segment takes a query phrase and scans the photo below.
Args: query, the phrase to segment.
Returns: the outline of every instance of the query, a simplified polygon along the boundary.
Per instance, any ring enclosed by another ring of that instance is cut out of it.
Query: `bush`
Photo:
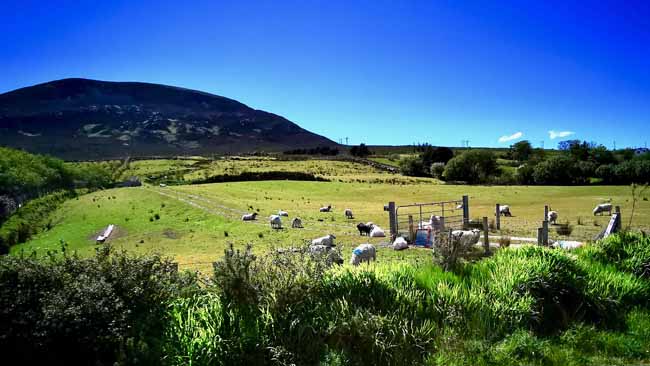
[[[586,177],[582,176],[573,159],[565,155],[558,155],[536,165],[533,172],[533,179],[536,184],[545,185],[563,185],[584,184],[586,181]]]
[[[108,247],[103,247],[94,258],[83,259],[66,254],[50,256],[44,260],[28,257],[5,256],[0,258],[0,345],[4,358],[25,364],[112,364],[117,361],[124,363],[155,363],[161,359],[161,334],[167,321],[167,303],[175,298],[192,292],[197,288],[194,278],[179,274],[174,263],[157,256],[135,257],[122,253],[111,254]]]
[[[408,176],[423,177],[428,176],[430,172],[426,170],[425,165],[419,157],[415,157],[409,156],[410,157],[405,157],[401,159],[398,163],[400,170],[402,174]]]
[[[436,162],[436,163],[431,164],[430,171],[431,176],[438,179],[442,178],[445,166],[445,163],[440,162]]]
[[[495,157],[492,152],[485,150],[471,150],[451,159],[446,166],[443,175],[446,180],[459,181],[464,181],[473,184],[487,181],[490,176],[494,175],[498,175],[499,171]]]

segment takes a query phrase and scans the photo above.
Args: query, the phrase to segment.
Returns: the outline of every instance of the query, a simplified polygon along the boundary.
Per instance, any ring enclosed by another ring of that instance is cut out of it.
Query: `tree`
[[[361,157],[363,158],[368,156],[371,155],[371,151],[368,148],[364,143],[362,143],[358,146],[353,146],[350,150],[350,154],[353,156],[357,157]]]
[[[431,166],[431,164],[439,162],[445,164],[454,157],[454,153],[450,148],[446,147],[433,147],[430,145],[425,145],[420,156],[424,166]]]
[[[496,175],[499,173],[495,156],[491,151],[472,150],[463,153],[451,159],[447,164],[444,171],[443,176],[446,180],[459,181],[465,181],[471,184],[484,182],[492,175]]]
[[[422,159],[419,157],[409,156],[411,157],[405,157],[400,160],[398,164],[403,175],[410,176],[414,176],[421,177],[428,176],[429,172],[427,172],[425,167],[422,162]]]
[[[533,150],[531,143],[527,140],[523,140],[514,144],[510,147],[512,156],[514,160],[521,161],[526,161],[532,156]]]
[[[565,155],[553,156],[547,160],[542,162],[535,166],[533,174],[534,183],[542,185],[570,185],[584,182],[584,180],[571,157]]]
[[[438,179],[442,178],[443,172],[444,174],[445,164],[441,162],[433,162],[435,163],[431,164],[430,171],[431,176]]]

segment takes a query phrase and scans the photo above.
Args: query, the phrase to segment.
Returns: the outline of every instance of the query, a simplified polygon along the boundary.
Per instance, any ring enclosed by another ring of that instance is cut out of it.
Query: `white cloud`
[[[561,138],[569,136],[575,134],[575,132],[571,131],[559,131],[551,130],[549,131],[548,131],[550,139]]]
[[[498,140],[501,143],[506,142],[520,138],[524,135],[523,134],[522,132],[517,132],[513,134],[508,136],[508,135],[501,136]]]

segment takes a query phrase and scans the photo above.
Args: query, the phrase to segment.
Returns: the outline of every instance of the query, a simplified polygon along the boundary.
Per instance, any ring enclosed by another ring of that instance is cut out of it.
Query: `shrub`
[[[464,181],[473,184],[487,181],[488,177],[498,174],[499,171],[497,166],[496,159],[492,152],[485,150],[470,150],[449,160],[445,168],[443,175],[446,180],[459,181]]]
[[[167,320],[166,311],[168,301],[197,290],[195,279],[178,273],[175,264],[158,256],[136,257],[121,253],[110,253],[109,247],[103,247],[94,258],[83,259],[66,254],[50,256],[44,260],[28,257],[6,256],[0,258],[0,347],[5,358],[17,363],[29,364],[111,364],[115,362],[142,363],[154,362],[161,359],[161,333]]]
[[[431,176],[438,179],[442,178],[445,166],[445,163],[440,162],[436,162],[432,164],[431,163],[430,172]]]

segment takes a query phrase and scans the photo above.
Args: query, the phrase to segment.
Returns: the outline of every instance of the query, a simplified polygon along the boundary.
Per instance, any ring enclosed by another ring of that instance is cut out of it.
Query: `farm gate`
[[[430,227],[430,218],[435,215],[439,217],[441,228],[448,229],[466,229],[469,222],[469,205],[468,196],[463,196],[461,200],[456,200],[425,203],[417,203],[397,206],[393,201],[383,208],[389,212],[390,231],[392,240],[399,236],[408,237],[412,243],[417,240],[418,233]]]

